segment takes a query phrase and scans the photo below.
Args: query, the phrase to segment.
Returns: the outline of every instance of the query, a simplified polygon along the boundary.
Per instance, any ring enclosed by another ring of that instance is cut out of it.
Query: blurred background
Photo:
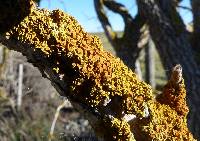
[[[127,66],[136,72],[141,80],[145,81],[151,85],[154,89],[155,93],[159,93],[167,80],[169,70],[172,66],[166,67],[166,63],[162,60],[164,56],[160,52],[157,48],[148,26],[138,13],[138,6],[135,0],[105,0],[105,3],[101,0],[37,0],[39,7],[49,9],[49,10],[60,9],[75,17],[86,31],[101,38],[104,48],[112,54],[121,58]],[[27,62],[25,57],[18,53],[7,49],[1,45],[0,48],[0,141],[45,141],[49,139],[49,133],[56,109],[62,103],[64,99],[58,95],[56,91],[51,85],[49,81],[43,78],[37,69]],[[61,110],[55,127],[53,140],[67,141],[76,140],[97,140],[87,120],[85,120],[71,105],[69,101]],[[176,11],[180,16],[187,32],[193,32],[193,11],[190,0],[172,0],[174,5],[170,5],[171,7],[175,7]]]

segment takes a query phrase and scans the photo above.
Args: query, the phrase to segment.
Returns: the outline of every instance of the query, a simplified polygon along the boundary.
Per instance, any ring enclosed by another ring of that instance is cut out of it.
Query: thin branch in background
[[[33,88],[28,88],[28,92],[27,90],[24,95],[25,95],[29,94],[33,92]]]
[[[60,105],[58,106],[53,120],[50,131],[49,136],[49,141],[51,141],[53,139],[53,135],[56,122],[59,115],[61,109],[67,105],[68,101],[69,100],[64,100],[64,102]]]
[[[89,21],[89,20],[93,20],[98,21],[98,18],[94,16],[91,16],[87,15],[83,10],[82,12],[84,17]]]
[[[125,22],[126,21],[132,19],[133,19],[130,13],[129,14],[129,10],[122,4],[112,0],[113,1],[109,0],[110,1],[106,0],[104,2],[104,4],[107,8],[113,12],[121,15]]]
[[[184,6],[178,5],[177,7],[182,9],[187,10],[191,12],[192,10],[192,9],[186,6]]]
[[[17,102],[17,109],[20,110],[21,109],[22,99],[22,91],[23,87],[22,89],[23,85],[23,64],[19,64],[19,72],[18,83],[18,87]]]
[[[105,9],[104,8],[104,1],[102,0],[95,0],[94,2],[94,6],[97,13],[97,15],[99,19],[106,34],[110,42],[113,44],[114,42],[118,37],[117,38],[117,33],[113,30],[112,26],[107,16],[109,16],[106,13]]]
[[[67,11],[66,8],[66,4],[64,0],[58,0],[59,4],[60,2],[63,7],[63,10],[66,11]],[[51,5],[51,1],[53,0],[47,0],[48,2],[48,6],[50,9]]]
[[[178,5],[177,6],[179,12],[180,13],[179,9],[180,10],[184,10],[185,11],[181,13],[186,16],[187,15],[192,13],[192,8],[186,6]],[[189,23],[193,22],[193,20],[192,20],[187,23]]]

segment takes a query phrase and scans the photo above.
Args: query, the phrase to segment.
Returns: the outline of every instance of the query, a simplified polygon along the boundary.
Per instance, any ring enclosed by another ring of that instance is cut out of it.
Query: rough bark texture
[[[120,4],[113,0],[94,0],[95,8],[99,19],[105,32],[107,37],[114,48],[118,57],[121,58],[126,65],[133,70],[135,70],[136,66],[135,64],[137,59],[139,55],[139,53],[143,46],[141,45],[145,44],[145,40],[147,41],[148,36],[146,37],[143,35],[142,39],[141,37],[143,32],[141,29],[144,25],[144,19],[139,15],[137,15],[134,19],[125,7],[121,4]],[[114,31],[113,30],[108,18],[104,9],[106,7],[110,10],[118,14],[122,17],[125,24],[125,26],[122,37],[118,37],[116,32]]]
[[[182,77],[181,72],[176,73],[176,67],[172,72],[172,78],[166,86],[164,93],[160,97],[157,102],[153,97],[151,87],[145,83],[138,80],[137,76],[119,59],[104,51],[100,39],[85,32],[73,17],[58,10],[50,11],[39,9],[35,7],[32,1],[21,0],[16,2],[11,0],[6,2],[13,6],[8,9],[5,3],[0,0],[0,13],[4,13],[0,17],[0,19],[9,24],[7,31],[2,28],[3,22],[0,21],[0,31],[5,33],[0,35],[0,42],[9,48],[20,52],[27,57],[28,61],[30,62],[40,70],[44,77],[48,78],[62,97],[67,97],[78,111],[85,115],[94,129],[97,135],[107,141],[115,140],[120,141],[158,140],[160,141],[167,140],[194,141],[192,134],[188,131],[186,123],[187,109],[185,98],[186,93],[184,83]],[[16,14],[16,9],[22,9],[21,11],[25,12],[26,16],[20,14]],[[171,102],[164,102],[166,96],[171,98]],[[30,5],[27,11],[24,11],[25,3]],[[7,13],[13,13],[12,17]],[[178,80],[175,76],[181,76]],[[135,118],[129,118],[134,114]],[[21,15],[22,17],[17,17]]]
[[[144,0],[138,0],[139,12],[145,16],[149,25],[150,29],[150,33],[159,53],[161,57],[162,62],[165,68],[166,69],[170,69],[173,65],[177,64],[181,64],[183,68],[183,75],[185,79],[186,85],[188,92],[187,100],[190,108],[190,112],[188,118],[188,124],[190,129],[195,136],[196,137],[200,138],[200,121],[199,117],[200,109],[199,103],[200,99],[200,87],[199,89],[200,81],[199,68],[198,68],[191,45],[189,41],[187,32],[183,23],[174,6],[172,5],[172,1]]]
[[[192,46],[194,50],[196,55],[196,59],[198,62],[199,64],[200,62],[200,41],[199,43],[200,35],[200,1],[198,0],[191,0],[192,9],[193,17],[193,30],[192,41],[191,39],[192,43]]]
[[[152,88],[155,88],[156,85],[155,80],[155,64],[154,60],[155,62],[154,57],[154,47],[153,43],[151,39],[149,39],[148,43],[145,48],[145,69],[146,73],[145,74],[145,78],[146,82],[152,86]]]

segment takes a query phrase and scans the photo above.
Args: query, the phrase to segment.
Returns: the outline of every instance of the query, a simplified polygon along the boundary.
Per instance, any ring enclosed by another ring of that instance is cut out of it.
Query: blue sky
[[[52,10],[57,9],[61,9],[66,12],[70,14],[76,18],[84,28],[86,31],[91,32],[96,32],[103,31],[103,30],[100,23],[99,23],[94,7],[93,0],[42,0],[40,4],[41,9],[42,8],[46,8]],[[108,11],[107,13],[110,19],[110,21],[114,29],[114,30],[119,31],[123,30],[124,25],[122,20],[120,16],[111,12]],[[131,14],[134,16],[137,12],[137,8],[134,0],[116,0],[119,2],[125,5],[127,9],[129,9]],[[182,10],[180,9],[181,16],[183,17],[185,23],[191,22],[192,20],[192,16],[190,12],[186,10]],[[190,7],[190,3],[189,0],[182,0],[184,1],[180,4],[184,6]]]

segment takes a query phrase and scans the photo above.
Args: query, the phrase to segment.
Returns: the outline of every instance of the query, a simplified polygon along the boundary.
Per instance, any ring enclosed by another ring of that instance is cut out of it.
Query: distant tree
[[[143,20],[139,13],[135,18],[129,13],[128,9],[123,5],[113,0],[94,0],[94,3],[97,14],[100,21],[107,37],[111,44],[114,48],[116,52],[116,55],[121,58],[126,65],[133,70],[137,69],[137,60],[140,52],[143,46],[146,42],[148,40],[148,36],[149,35],[145,34],[145,30],[141,30],[145,23],[145,20]],[[120,15],[123,19],[125,26],[123,31],[122,32],[122,36],[120,35],[115,31],[113,29],[111,25],[108,17],[105,10],[105,7],[114,12]]]
[[[190,34],[192,39],[191,41],[192,47],[195,52],[196,58],[195,58],[198,62],[198,66],[200,62],[200,40],[199,42],[200,36],[200,1],[198,0],[190,0],[191,2],[193,17],[193,32]]]

